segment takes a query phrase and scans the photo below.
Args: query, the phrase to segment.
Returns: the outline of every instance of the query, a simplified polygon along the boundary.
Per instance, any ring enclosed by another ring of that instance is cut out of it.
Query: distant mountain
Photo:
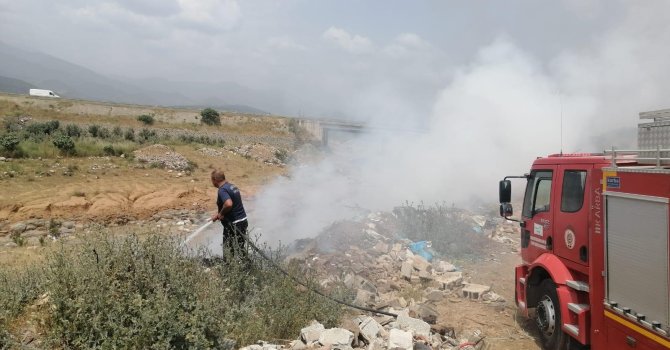
[[[13,90],[19,93],[27,93],[27,86],[52,90],[62,97],[137,104],[171,106],[220,106],[226,109],[249,113],[264,113],[261,109],[268,107],[272,108],[279,105],[277,95],[267,91],[258,91],[230,82],[205,83],[197,82],[181,82],[162,79],[128,79],[110,78],[89,69],[43,53],[22,49],[0,42],[0,76],[16,81],[5,85],[23,91]]]
[[[0,76],[0,91],[9,93],[22,94],[28,94],[30,88],[36,88],[36,86],[21,80],[2,76]]]

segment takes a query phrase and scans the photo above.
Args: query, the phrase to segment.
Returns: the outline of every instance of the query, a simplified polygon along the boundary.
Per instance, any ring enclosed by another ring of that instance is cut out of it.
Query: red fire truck
[[[638,124],[638,151],[611,150],[600,154],[557,154],[535,159],[528,175],[509,176],[500,182],[500,213],[506,219],[519,222],[521,235],[521,264],[515,268],[515,297],[518,308],[525,316],[533,315],[538,326],[541,342],[546,349],[589,348],[596,350],[615,349],[670,349],[669,241],[670,163],[670,110],[639,113],[641,119],[654,119]],[[526,185],[520,219],[512,219],[511,178],[524,178]]]

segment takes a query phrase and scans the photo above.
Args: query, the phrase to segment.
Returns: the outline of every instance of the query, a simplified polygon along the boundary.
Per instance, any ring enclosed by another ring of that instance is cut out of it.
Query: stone
[[[10,227],[10,232],[14,233],[15,234],[19,234],[25,232],[27,228],[27,225],[19,222],[15,224]]]
[[[60,236],[65,236],[74,233],[75,230],[73,229],[69,229],[65,227],[61,227],[58,231]]]
[[[378,242],[372,249],[376,252],[381,254],[385,254],[389,252],[389,248],[388,244],[382,242]]]
[[[490,290],[490,286],[475,284],[469,283],[471,284],[465,284],[465,285],[462,290],[463,297],[471,299],[480,299],[484,293],[488,292]]]
[[[47,232],[43,230],[39,230],[35,229],[33,230],[28,230],[21,234],[22,237],[26,238],[39,237],[37,238],[48,235],[47,234]]]
[[[313,321],[311,325],[307,327],[301,329],[301,337],[302,341],[308,344],[318,341],[323,331],[325,331],[325,327],[321,324],[315,321]]]
[[[436,271],[439,272],[452,272],[456,271],[456,267],[452,264],[448,262],[440,260],[440,261],[435,264],[434,265]]]
[[[350,346],[353,340],[354,335],[351,331],[341,328],[331,328],[326,330],[322,332],[318,340],[319,343],[324,346],[330,345],[334,347],[341,346]]]
[[[429,303],[425,303],[420,305],[416,308],[416,313],[419,318],[431,325],[435,324],[439,315],[439,314],[435,305]]]
[[[307,348],[306,344],[301,341],[303,340],[298,340],[300,339],[292,341],[289,345],[289,349],[294,350],[303,350]]]
[[[398,329],[391,329],[389,333],[388,349],[396,349],[413,350],[413,342],[412,333],[408,332]]]
[[[340,328],[350,331],[353,335],[353,339],[351,344],[349,344],[353,346],[356,347],[363,344],[360,344],[359,338],[360,334],[359,322],[357,320],[353,319],[346,319],[340,324]]]
[[[398,314],[397,321],[398,326],[403,329],[410,331],[414,335],[419,336],[430,337],[430,325],[426,322],[420,319],[410,317],[408,311],[404,310]]]
[[[62,223],[61,226],[66,228],[69,229],[74,229],[75,227],[75,223],[72,221],[66,221]]]
[[[432,264],[422,257],[418,255],[414,255],[411,259],[414,270],[415,269],[419,271],[431,272],[432,270]]]
[[[358,318],[360,322],[358,326],[360,330],[360,333],[367,343],[368,344],[373,343],[375,339],[379,336],[385,337],[387,333],[381,325],[373,318],[368,316]]]
[[[410,280],[412,276],[413,268],[412,262],[406,261],[402,263],[401,268],[401,273],[402,277],[408,280]]]
[[[263,350],[263,346],[262,346],[258,344],[253,344],[246,347],[241,348],[240,350]]]
[[[443,300],[444,298],[444,292],[440,290],[431,289],[433,290],[428,290],[425,295],[426,299],[433,302],[439,302]]]
[[[354,301],[355,304],[363,306],[370,306],[374,304],[375,302],[375,295],[368,291],[363,289],[359,289],[358,288],[356,297]]]
[[[431,346],[428,345],[421,342],[418,342],[414,344],[414,350],[432,350]]]
[[[418,277],[424,282],[428,281],[432,281],[434,278],[432,274],[428,271],[422,271],[419,271]]]
[[[463,280],[462,272],[448,272],[441,275],[435,276],[435,281],[439,283],[440,289],[447,290],[453,289],[461,285]]]

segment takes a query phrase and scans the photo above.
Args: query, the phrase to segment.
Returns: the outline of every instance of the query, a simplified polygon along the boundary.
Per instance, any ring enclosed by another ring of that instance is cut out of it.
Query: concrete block
[[[388,349],[396,349],[413,350],[413,342],[412,333],[397,329],[391,329],[389,335]]]
[[[376,338],[380,336],[382,337],[386,336],[386,330],[373,318],[368,316],[364,316],[359,319],[360,321],[359,325],[360,333],[367,343],[369,344],[373,343]]]
[[[484,293],[488,292],[490,290],[490,286],[483,285],[477,284],[467,284],[462,288],[463,297],[471,299],[480,299]]]
[[[318,340],[319,343],[324,346],[328,346],[329,345],[334,347],[343,346],[351,346],[352,340],[353,342],[354,335],[351,331],[341,328],[332,328],[326,330],[322,332]]]
[[[322,332],[325,331],[325,327],[321,324],[315,321],[309,326],[301,329],[301,337],[302,341],[308,344],[318,341],[320,337]]]
[[[435,280],[440,284],[440,289],[446,290],[450,290],[459,287],[462,283],[463,279],[462,272],[448,272],[441,275],[435,276]]]

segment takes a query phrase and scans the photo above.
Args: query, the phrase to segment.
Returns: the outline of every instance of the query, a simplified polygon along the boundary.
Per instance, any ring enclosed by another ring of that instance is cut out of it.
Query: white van
[[[29,91],[29,95],[32,96],[51,97],[58,98],[61,96],[59,96],[52,91],[51,90],[37,89],[30,89]]]

